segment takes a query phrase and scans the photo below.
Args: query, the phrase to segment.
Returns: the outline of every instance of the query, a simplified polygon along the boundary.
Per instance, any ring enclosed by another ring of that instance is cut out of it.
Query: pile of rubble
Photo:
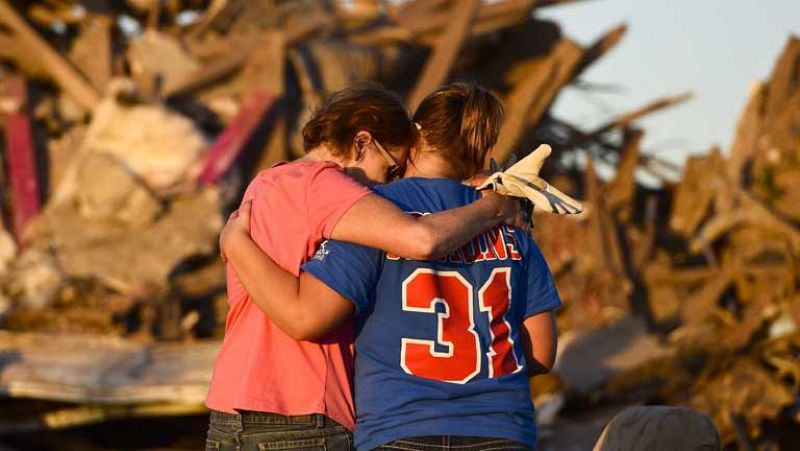
[[[562,330],[571,331],[562,336],[561,361],[556,371],[565,385],[540,391],[565,392],[567,405],[596,406],[630,403],[661,403],[691,406],[713,417],[725,443],[738,443],[740,449],[787,449],[800,432],[800,303],[798,261],[800,253],[800,139],[800,39],[791,37],[768,82],[755,85],[740,121],[733,146],[726,157],[716,147],[706,155],[689,158],[679,182],[665,181],[662,188],[654,190],[636,183],[635,172],[650,164],[648,156],[640,152],[641,131],[627,125],[618,137],[622,143],[619,154],[608,150],[602,133],[593,137],[598,141],[583,148],[594,155],[579,179],[588,211],[583,221],[568,222],[541,215],[536,233],[553,268],[567,305],[559,319]],[[593,166],[609,156],[618,156],[615,175],[609,181],[600,181]]]
[[[205,266],[197,258],[213,256],[222,212],[235,201],[244,183],[259,169],[303,154],[300,129],[315,105],[331,93],[362,79],[375,79],[406,97],[412,110],[425,94],[452,79],[474,80],[502,94],[509,112],[495,153],[500,161],[539,140],[540,133],[570,126],[547,115],[558,92],[619,41],[626,27],[616,27],[587,48],[562,35],[557,24],[534,19],[533,10],[562,2],[525,0],[452,2],[446,1],[393,3],[376,1],[341,2],[318,0],[259,2],[225,1],[134,1],[111,4],[81,1],[17,2],[13,8],[6,0],[0,1],[0,36],[5,64],[0,78],[7,164],[3,172],[9,191],[3,212],[17,243],[25,243],[24,251],[11,262],[14,251],[7,239],[10,286],[6,288],[6,326],[13,330],[81,328],[70,313],[73,304],[98,316],[97,296],[119,298],[100,326],[96,317],[87,328],[112,331],[123,316],[128,325],[123,334],[139,331],[161,338],[174,338],[186,313],[151,312],[147,298],[175,299],[175,282],[190,269],[220,265],[209,257]],[[43,308],[56,305],[72,320],[49,322]],[[671,104],[667,101],[635,113],[634,117]],[[223,282],[219,276],[204,284],[210,288]],[[613,131],[626,123],[624,118],[606,128]]]
[[[252,2],[242,0],[0,1],[0,128],[3,132],[2,213],[8,232],[0,230],[0,313],[3,349],[34,356],[38,333],[73,334],[48,352],[58,355],[57,346],[80,346],[74,334],[103,335],[109,352],[124,346],[135,369],[154,362],[139,356],[165,344],[195,346],[197,338],[219,337],[225,314],[224,272],[216,251],[218,229],[247,182],[259,169],[303,155],[300,129],[314,107],[329,94],[362,79],[376,80],[403,96],[412,112],[423,96],[445,82],[469,79],[501,94],[507,111],[494,157],[501,161],[548,141],[555,151],[544,177],[586,203],[586,212],[575,220],[539,216],[535,234],[551,264],[567,306],[558,315],[564,345],[558,375],[533,382],[538,401],[557,400],[549,411],[568,416],[576,407],[649,402],[687,404],[713,415],[727,442],[763,440],[765,426],[791,423],[798,410],[800,302],[796,295],[799,211],[791,196],[800,188],[798,42],[793,39],[769,82],[755,89],[729,158],[717,152],[691,160],[680,183],[680,168],[640,150],[643,132],[634,125],[639,118],[687,100],[688,95],[664,97],[588,131],[549,112],[558,94],[621,40],[626,26],[615,27],[586,48],[563,34],[557,24],[536,18],[536,10],[571,0],[452,1],[309,0]],[[47,370],[62,360],[37,357],[10,364],[0,370],[0,387],[19,396],[80,401],[59,395]],[[125,388],[113,375],[72,366],[73,385],[111,384],[102,397],[89,390],[85,403],[135,402],[136,397],[109,395]],[[177,402],[155,381],[170,380],[166,369],[137,392],[143,402]],[[637,170],[661,180],[662,188],[647,188],[636,181]],[[211,363],[215,347],[204,347],[207,354],[177,368]],[[593,359],[599,369],[587,380],[581,366]],[[616,173],[609,181],[597,176],[599,165]],[[606,349],[609,356],[585,351],[592,346]]]

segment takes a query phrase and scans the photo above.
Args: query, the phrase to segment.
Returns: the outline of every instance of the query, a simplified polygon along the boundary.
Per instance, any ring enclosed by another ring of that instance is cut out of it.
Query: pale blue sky
[[[682,163],[689,153],[704,153],[716,142],[727,152],[735,130],[739,115],[745,104],[751,82],[767,78],[774,62],[791,34],[800,35],[800,0],[591,0],[538,10],[537,17],[559,21],[565,33],[586,46],[608,29],[622,22],[629,24],[628,33],[620,44],[585,73],[583,79],[588,82],[619,87],[618,91],[590,92],[569,88],[561,93],[553,113],[587,129],[660,96],[691,90],[696,96],[689,102],[640,121],[647,132],[643,150],[653,152],[671,161]]]

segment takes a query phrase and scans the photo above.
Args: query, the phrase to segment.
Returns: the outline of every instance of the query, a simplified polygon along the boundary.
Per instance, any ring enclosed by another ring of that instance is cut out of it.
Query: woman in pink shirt
[[[359,85],[334,94],[313,116],[302,130],[307,155],[295,162],[278,164],[258,174],[247,188],[242,202],[252,202],[251,235],[256,244],[284,269],[299,276],[301,264],[309,259],[323,239],[336,239],[378,248],[406,258],[429,259],[448,254],[482,232],[503,222],[517,223],[517,205],[515,200],[490,194],[468,206],[422,217],[408,216],[391,203],[363,186],[387,182],[403,173],[410,147],[417,141],[417,132],[398,97],[375,85]],[[239,281],[231,265],[227,266],[227,280],[230,310],[227,317],[223,345],[216,361],[206,404],[212,410],[206,446],[210,450],[280,449],[285,450],[350,450],[354,418],[352,391],[353,344],[352,325],[348,322],[315,342],[298,341],[285,334],[257,307]]]

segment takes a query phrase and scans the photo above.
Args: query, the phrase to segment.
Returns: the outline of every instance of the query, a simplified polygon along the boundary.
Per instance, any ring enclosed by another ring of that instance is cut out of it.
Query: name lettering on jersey
[[[500,260],[498,261],[512,260],[517,261],[522,259],[514,230],[510,226],[502,225],[477,236],[460,249],[445,257],[436,260],[442,263],[474,263],[478,262]],[[400,257],[391,253],[387,253],[385,257],[389,260],[400,260]],[[423,214],[416,212],[411,212],[412,215],[422,216]]]

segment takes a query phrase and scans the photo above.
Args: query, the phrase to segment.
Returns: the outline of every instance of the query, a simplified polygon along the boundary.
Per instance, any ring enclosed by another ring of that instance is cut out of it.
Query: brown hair
[[[324,143],[331,146],[331,152],[338,156],[345,156],[356,134],[361,130],[368,131],[373,137],[384,145],[411,146],[417,141],[418,133],[400,99],[392,92],[375,83],[359,83],[331,95],[325,103],[315,110],[311,118],[303,127],[302,133],[306,152]]]
[[[497,141],[500,126],[503,116],[503,107],[501,101],[494,95],[478,86],[459,83],[455,83],[441,88],[427,96],[421,103],[414,115],[414,122],[420,125],[422,136],[428,144],[449,160],[463,178],[472,177],[482,166],[487,154]]]

